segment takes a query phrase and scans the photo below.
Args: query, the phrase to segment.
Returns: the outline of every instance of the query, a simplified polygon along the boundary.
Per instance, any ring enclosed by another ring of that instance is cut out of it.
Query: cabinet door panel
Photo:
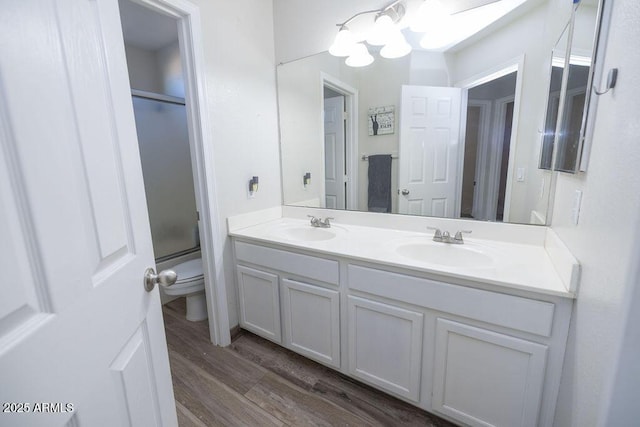
[[[277,275],[241,266],[237,266],[239,292],[240,312],[240,325],[244,328],[261,336],[281,344],[281,331],[278,280]]]
[[[348,296],[349,374],[394,393],[417,402],[419,398],[422,346],[423,314],[356,297]]]
[[[436,327],[435,364],[433,391],[433,409],[451,417],[473,426],[536,426],[541,401],[547,350],[546,346],[483,329],[439,318]]]
[[[285,345],[294,351],[311,358],[334,367],[340,368],[339,292],[287,279],[282,279],[282,293],[283,315],[285,335]]]

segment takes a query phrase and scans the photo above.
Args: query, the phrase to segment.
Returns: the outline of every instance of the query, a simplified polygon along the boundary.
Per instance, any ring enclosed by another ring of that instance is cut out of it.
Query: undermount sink
[[[314,241],[323,241],[332,239],[336,237],[337,233],[335,228],[325,228],[313,227],[309,225],[279,225],[270,231],[270,234],[277,238],[295,241],[305,241],[309,242]]]
[[[484,252],[482,248],[478,248],[473,245],[466,244],[462,245],[445,244],[436,242],[429,241],[427,242],[414,242],[401,244],[396,247],[396,252],[400,255],[414,260],[446,267],[479,268],[492,268],[496,259],[491,255]]]

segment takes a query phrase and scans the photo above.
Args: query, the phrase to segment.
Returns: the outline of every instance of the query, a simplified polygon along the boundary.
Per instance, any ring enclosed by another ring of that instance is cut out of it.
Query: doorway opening
[[[357,125],[355,119],[357,115],[357,90],[347,84],[323,73],[321,77],[322,91],[322,115],[324,171],[323,187],[321,201],[323,207],[335,209],[357,209],[358,168]]]
[[[517,64],[478,79],[463,86],[466,93],[466,107],[463,107],[463,123],[464,145],[462,186],[460,211],[461,217],[497,221],[508,221],[508,215],[515,149],[514,113],[518,104],[517,98],[519,83],[518,68]],[[519,169],[517,179],[524,180],[525,171]]]
[[[178,274],[178,284],[160,290],[163,303],[184,295],[187,299],[187,318],[193,320],[208,319],[211,342],[226,346],[230,341],[225,284],[222,272],[217,271],[215,257],[222,255],[217,241],[218,220],[215,216],[215,188],[207,170],[205,151],[206,128],[201,118],[206,116],[203,93],[198,82],[196,57],[200,54],[194,47],[196,33],[190,22],[198,9],[184,10],[168,1],[144,0],[137,1],[119,0],[120,14],[135,117],[150,224],[157,270],[174,269]]]

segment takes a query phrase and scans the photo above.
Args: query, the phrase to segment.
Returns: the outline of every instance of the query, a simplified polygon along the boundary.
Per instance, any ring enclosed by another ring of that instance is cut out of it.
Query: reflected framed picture
[[[369,136],[385,135],[394,133],[395,125],[395,106],[384,106],[380,107],[372,107],[368,109],[368,114],[369,118],[368,123],[368,131]]]

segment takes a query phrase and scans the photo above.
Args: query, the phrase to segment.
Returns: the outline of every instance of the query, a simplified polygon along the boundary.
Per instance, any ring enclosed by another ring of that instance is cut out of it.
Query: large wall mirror
[[[549,200],[554,173],[541,156],[560,165],[579,157],[579,148],[573,150],[571,142],[549,137],[560,121],[547,115],[564,111],[570,118],[562,121],[580,129],[587,83],[571,83],[571,97],[560,97],[561,90],[572,77],[563,78],[562,70],[571,62],[558,59],[560,53],[568,58],[569,28],[577,32],[577,26],[568,25],[575,16],[573,3],[554,0],[502,0],[479,3],[510,3],[508,10],[488,24],[444,47],[426,50],[406,36],[414,48],[409,55],[394,59],[377,58],[366,67],[349,67],[343,59],[324,52],[279,64],[277,70],[284,204],[354,210],[462,218],[532,224],[547,224]],[[583,0],[579,10],[589,17],[581,20],[595,26],[598,2]],[[296,16],[295,2],[287,2],[287,15],[275,19],[285,29],[288,19],[303,21],[309,16]],[[592,50],[587,42],[583,48],[572,48],[575,66],[585,63]],[[338,11],[333,23],[344,22],[353,12],[345,1],[345,11],[339,14],[339,2],[331,1],[332,10]],[[564,146],[564,160],[552,149],[559,146]],[[377,1],[370,1],[372,10],[383,6]],[[358,1],[358,7],[367,10],[367,1]],[[584,72],[577,69],[570,75],[583,76]],[[568,101],[572,107],[562,108]]]

